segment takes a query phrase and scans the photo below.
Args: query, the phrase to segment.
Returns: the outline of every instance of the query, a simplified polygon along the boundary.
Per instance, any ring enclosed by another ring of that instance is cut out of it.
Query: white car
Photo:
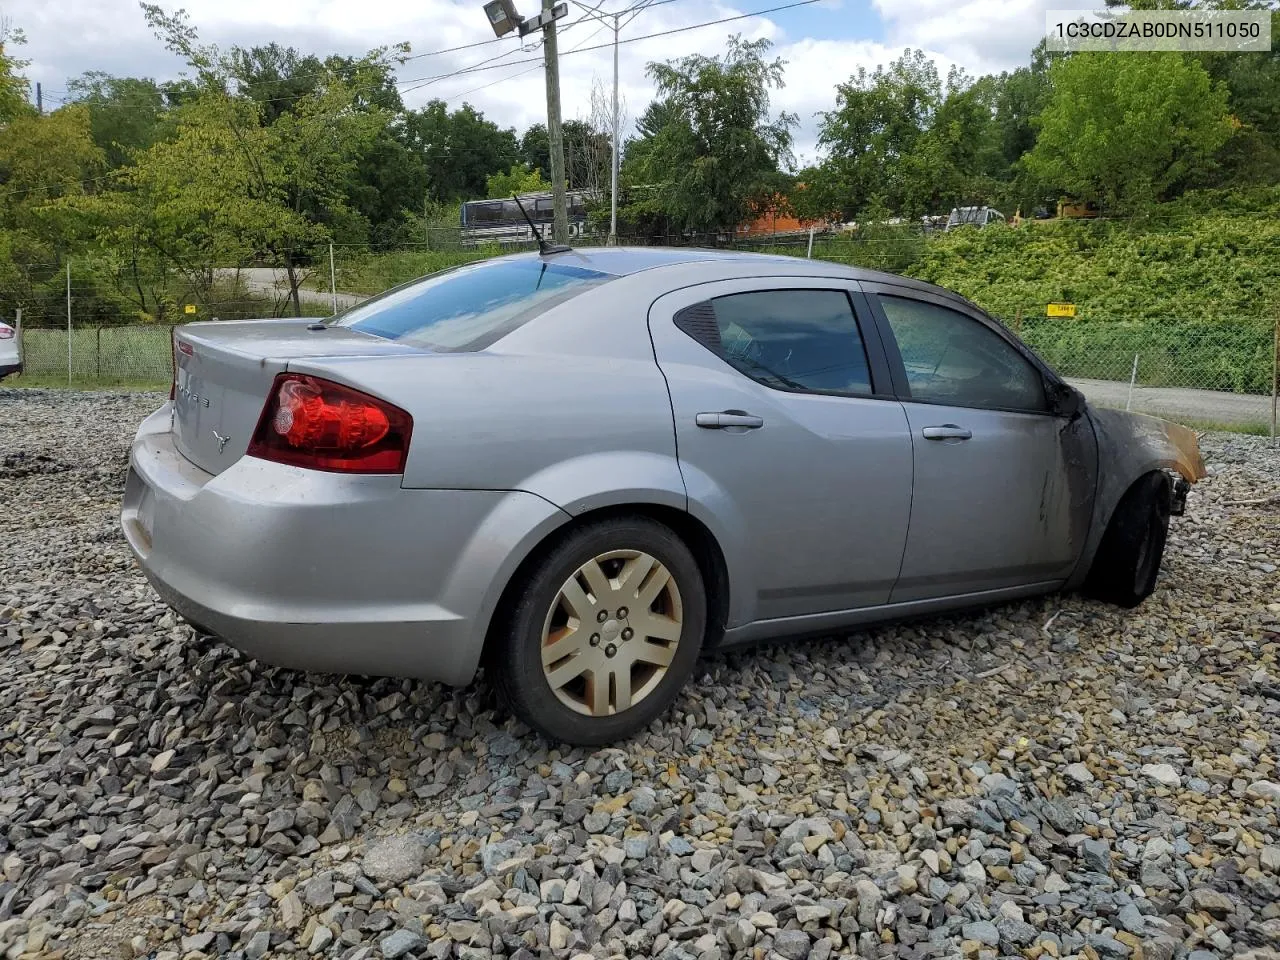
[[[0,380],[11,374],[21,373],[22,369],[19,341],[15,328],[0,320]]]

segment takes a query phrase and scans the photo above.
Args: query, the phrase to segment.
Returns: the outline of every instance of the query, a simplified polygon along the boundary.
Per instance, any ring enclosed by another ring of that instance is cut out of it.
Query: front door
[[[993,326],[930,295],[907,288],[864,284],[881,319],[891,363],[906,384],[900,391],[914,446],[914,487],[910,527],[900,577],[892,593],[892,602],[937,598],[1033,584],[1055,584],[1069,577],[1087,534],[1093,491],[1094,436],[1086,418],[1069,419],[1051,413],[1041,371]]]
[[[886,602],[898,573],[907,533],[913,465],[906,414],[891,394],[887,364],[873,324],[865,338],[853,305],[866,303],[852,282],[801,278],[753,279],[697,285],[661,297],[650,310],[650,327],[657,360],[669,384],[679,459],[693,511],[714,519],[723,549],[737,553],[730,625],[842,610]]]

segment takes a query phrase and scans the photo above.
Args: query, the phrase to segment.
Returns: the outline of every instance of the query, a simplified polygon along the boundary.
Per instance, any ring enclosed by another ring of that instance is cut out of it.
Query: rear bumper
[[[189,620],[264,662],[312,671],[414,677],[460,684],[470,681],[478,664],[488,623],[503,588],[528,550],[566,517],[556,506],[523,492],[401,489],[399,477],[341,475],[279,465],[246,456],[215,477],[197,468],[173,448],[168,404],[143,422],[133,448],[121,517],[124,533],[144,572],[162,598]]]
[[[23,370],[23,365],[20,360],[16,361],[0,360],[0,379],[10,375],[21,374]]]

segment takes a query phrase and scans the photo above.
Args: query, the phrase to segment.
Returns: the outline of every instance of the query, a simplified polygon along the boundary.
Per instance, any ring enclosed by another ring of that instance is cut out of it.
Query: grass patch
[[[0,388],[17,388],[40,389],[99,390],[113,392],[155,392],[168,393],[171,381],[133,380],[118,378],[76,378],[69,385],[65,373],[60,376],[50,373],[25,373],[19,376],[12,376],[0,381]]]

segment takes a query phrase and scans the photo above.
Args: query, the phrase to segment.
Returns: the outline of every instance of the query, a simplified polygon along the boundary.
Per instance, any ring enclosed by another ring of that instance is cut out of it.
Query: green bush
[[[1161,322],[1224,322],[1275,315],[1280,284],[1280,259],[1274,255],[1280,240],[1280,217],[1262,216],[1260,211],[1280,204],[1280,191],[1253,192],[1250,213],[1223,197],[1217,213],[1201,209],[1211,201],[1201,195],[1161,207],[1146,217],[1125,221],[1029,221],[1019,228],[999,227],[937,235],[923,244],[920,257],[902,272],[956,290],[1000,316],[1039,316],[1049,301],[1075,302],[1080,320],[1147,320]]]

